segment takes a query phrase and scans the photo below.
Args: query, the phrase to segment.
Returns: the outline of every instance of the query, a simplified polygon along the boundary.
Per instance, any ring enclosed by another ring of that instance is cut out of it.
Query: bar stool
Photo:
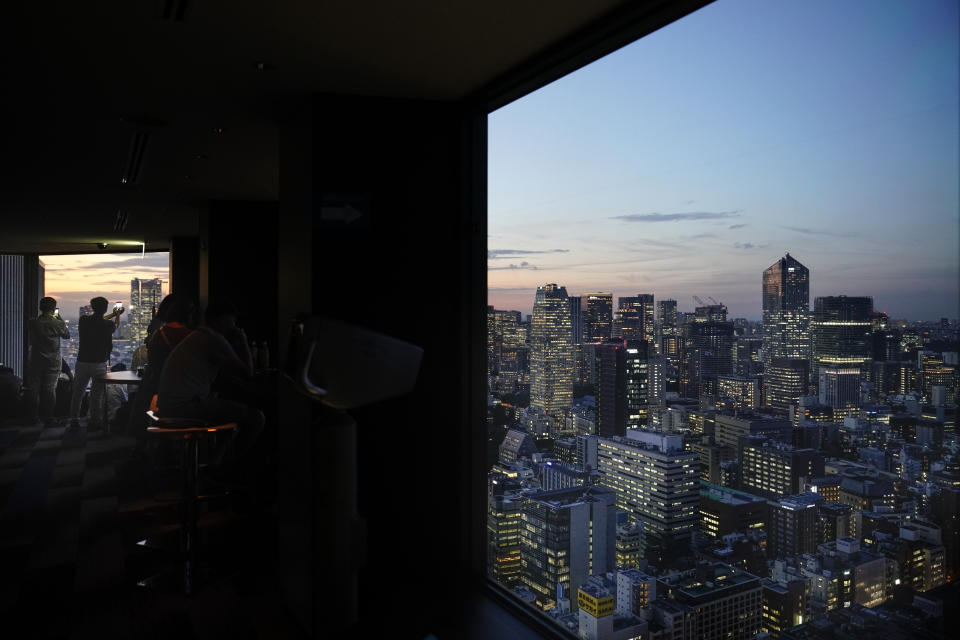
[[[183,574],[183,591],[186,596],[190,596],[194,589],[197,564],[198,510],[200,496],[198,451],[200,441],[218,434],[234,431],[237,426],[236,422],[217,425],[210,425],[202,420],[186,418],[158,418],[151,409],[147,414],[154,423],[147,428],[148,437],[177,440],[181,441],[183,449],[183,483],[181,497],[183,504],[181,527],[181,551],[184,557]]]

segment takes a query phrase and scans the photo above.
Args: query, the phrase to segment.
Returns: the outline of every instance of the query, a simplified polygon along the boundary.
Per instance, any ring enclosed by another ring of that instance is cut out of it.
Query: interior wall
[[[485,123],[485,116],[467,117],[460,106],[452,103],[319,95],[313,109],[313,313],[331,316],[416,344],[425,350],[419,378],[413,394],[349,412],[357,419],[359,511],[367,521],[366,567],[360,571],[360,620],[382,620],[386,631],[394,615],[403,618],[413,632],[436,633],[446,625],[463,594],[457,586],[463,577],[462,543],[467,530],[460,509],[470,498],[463,484],[463,448],[468,436],[469,408],[463,391],[469,388],[470,347],[466,331],[472,296],[484,294],[471,289],[470,270],[478,268],[470,248],[485,244],[482,226],[472,224],[476,217],[473,163],[484,155],[485,135],[475,135],[477,122]],[[391,596],[392,588],[422,592],[429,604],[410,606],[409,596]]]

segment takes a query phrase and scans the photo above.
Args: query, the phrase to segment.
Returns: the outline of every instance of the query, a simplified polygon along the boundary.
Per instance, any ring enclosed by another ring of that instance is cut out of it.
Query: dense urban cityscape
[[[897,320],[875,309],[871,295],[810,297],[811,268],[787,253],[762,272],[762,322],[729,317],[721,301],[698,299],[693,313],[678,311],[678,301],[645,294],[625,297],[599,291],[574,295],[554,282],[537,287],[531,315],[487,307],[488,455],[487,567],[490,578],[572,635],[597,640],[773,637],[788,639],[845,638],[870,633],[883,637],[944,637],[943,612],[956,604],[960,549],[960,465],[957,458],[958,320],[942,318],[926,322]]]

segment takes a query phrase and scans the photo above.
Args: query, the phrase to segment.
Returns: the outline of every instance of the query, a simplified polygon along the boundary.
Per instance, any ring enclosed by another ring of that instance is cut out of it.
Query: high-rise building
[[[821,366],[819,370],[819,380],[818,384],[820,404],[833,408],[834,421],[843,415],[843,417],[859,415],[861,370],[857,368],[841,368],[831,366],[827,367]]]
[[[24,292],[25,274],[25,257],[18,255],[0,255],[0,364],[11,367],[17,377],[23,378],[25,357],[25,317],[36,312],[36,307],[25,310],[25,296]]]
[[[800,478],[819,477],[824,475],[824,458],[818,451],[811,449],[801,449],[760,436],[747,436],[741,438],[739,455],[740,469],[740,485],[742,490],[771,499],[777,499],[784,495],[791,495],[799,493]]]
[[[657,304],[657,324],[661,329],[670,328],[676,328],[678,324],[677,301],[672,299],[662,299]]]
[[[538,602],[546,609],[559,600],[558,585],[562,593],[573,594],[586,582],[589,576],[615,570],[616,510],[614,492],[604,487],[590,486],[537,492],[526,497],[521,509],[521,582],[537,595]]]
[[[520,537],[521,509],[524,498],[518,493],[493,494],[489,499],[487,525],[488,535],[488,551],[487,555],[488,571],[491,578],[509,587],[517,586],[521,577],[521,541]]]
[[[655,339],[654,312],[654,296],[650,294],[639,294],[635,296],[618,298],[617,321],[620,336],[625,339],[643,339],[653,344]]]
[[[696,620],[696,633],[693,637],[704,640],[748,640],[760,633],[762,620],[762,589],[759,577],[743,571],[737,571],[728,565],[718,564],[712,567],[702,567],[698,569],[700,575],[679,585],[666,587],[668,595],[678,602],[693,608]]]
[[[804,493],[782,497],[771,504],[767,528],[767,553],[769,558],[794,557],[815,552],[820,541],[820,527],[818,506],[824,499],[816,493]]]
[[[521,322],[521,315],[519,311],[503,311],[488,307],[488,374],[493,376],[493,383],[498,391],[511,394],[516,388],[522,374],[522,369],[526,339],[526,332]]]
[[[684,328],[683,362],[680,373],[680,390],[683,397],[698,398],[704,395],[715,396],[717,389],[717,376],[732,373],[733,367],[733,348],[735,340],[733,325],[728,322],[707,320],[709,321],[688,323]]]
[[[626,340],[610,339],[596,346],[597,378],[597,434],[603,437],[625,434],[626,429],[646,426],[648,419],[648,371],[647,352],[648,342],[644,340]]]
[[[573,396],[574,354],[572,338],[570,307],[565,287],[549,284],[537,288],[533,310],[530,333],[530,366],[531,372],[530,405],[543,411],[557,420],[561,420],[564,413],[572,404]]]
[[[767,518],[768,507],[766,501],[761,497],[712,483],[700,482],[700,531],[711,538],[720,538],[735,532],[745,533],[764,528]]]
[[[131,289],[129,307],[129,313],[130,337],[134,345],[141,345],[146,338],[148,328],[162,299],[162,281],[158,278],[153,279],[131,279]]]
[[[694,452],[684,450],[681,436],[639,430],[628,432],[628,437],[598,438],[598,469],[600,473],[600,483],[616,492],[618,509],[627,512],[631,522],[641,524],[644,529],[644,550],[661,541],[688,541],[698,523],[697,505],[699,500],[698,457]]]
[[[786,413],[792,407],[799,407],[800,399],[809,393],[809,378],[810,364],[808,360],[802,359],[775,358],[765,365],[764,376],[765,404]]]
[[[581,297],[583,308],[584,322],[583,320],[584,342],[598,343],[612,336],[613,322],[612,293],[584,293]]]
[[[809,360],[811,355],[809,324],[809,270],[788,253],[763,272],[762,284],[763,357],[765,372],[773,360],[780,358]],[[769,397],[769,393],[765,391],[765,396]]]
[[[872,321],[873,301],[871,297],[827,296],[816,298],[814,302],[814,312],[811,324],[812,346],[812,367],[811,376],[814,383],[819,381],[820,369],[825,368],[843,369],[856,368],[860,370],[862,378],[866,379],[871,373],[871,365],[873,353]]]

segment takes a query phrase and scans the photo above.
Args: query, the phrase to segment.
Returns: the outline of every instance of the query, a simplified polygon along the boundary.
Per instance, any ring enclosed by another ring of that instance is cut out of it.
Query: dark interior
[[[82,598],[65,587],[78,569],[55,564],[28,577],[20,559],[29,545],[67,535],[56,516],[29,521],[6,509],[0,556],[4,618],[41,630],[32,637],[84,637],[94,629],[115,629],[99,637],[149,636],[212,637],[354,637],[363,632],[390,632],[392,637],[540,637],[487,589],[483,576],[485,430],[483,425],[486,280],[486,117],[489,112],[708,3],[704,0],[622,2],[381,2],[369,7],[353,2],[264,4],[192,0],[116,1],[97,3],[19,3],[6,9],[4,126],[0,253],[37,255],[128,250],[170,250],[172,288],[201,300],[227,296],[237,302],[247,333],[265,337],[281,369],[292,319],[299,314],[326,315],[399,338],[425,349],[414,392],[350,412],[357,422],[356,461],[343,458],[313,405],[280,379],[273,388],[277,453],[273,508],[224,528],[209,540],[212,555],[230,556],[246,586],[229,603],[200,592],[190,602],[137,600],[137,606],[181,612],[162,622],[132,626],[123,572],[90,587]],[[1,498],[31,496],[23,455],[4,470]],[[131,467],[108,445],[87,442],[86,461],[116,465],[117,483]],[[355,491],[360,521],[351,524],[336,517],[336,504]],[[81,552],[103,530],[81,521]],[[136,492],[126,484],[115,492],[123,501]],[[340,478],[356,475],[356,486],[342,486]],[[14,454],[19,436],[1,445]],[[51,477],[34,464],[31,478]],[[71,499],[107,498],[94,491]],[[134,552],[124,549],[128,574]]]

